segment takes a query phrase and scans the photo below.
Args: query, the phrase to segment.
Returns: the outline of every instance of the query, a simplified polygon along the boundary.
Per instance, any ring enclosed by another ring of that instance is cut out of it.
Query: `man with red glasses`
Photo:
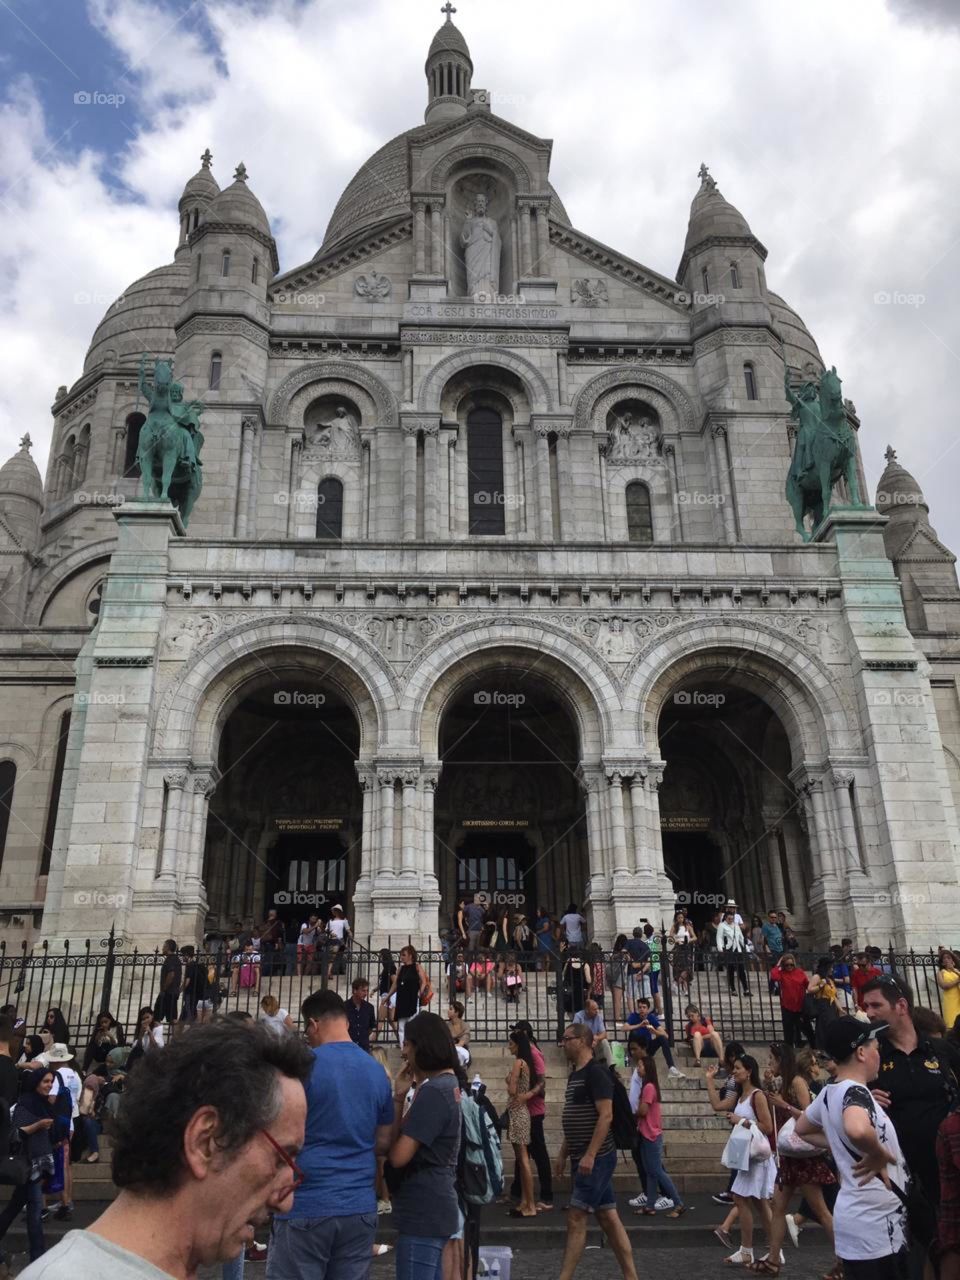
[[[307,1107],[304,1086],[313,1063],[309,1052],[294,1036],[278,1037],[268,1029],[223,1022],[200,1026],[144,1057],[127,1082],[114,1133],[113,1178],[120,1191],[110,1207],[85,1231],[70,1231],[59,1244],[20,1273],[28,1280],[74,1280],[78,1277],[103,1276],[115,1280],[143,1280],[147,1277],[195,1280],[199,1268],[236,1259],[253,1239],[255,1229],[290,1207],[299,1175],[296,1159],[304,1140]]]

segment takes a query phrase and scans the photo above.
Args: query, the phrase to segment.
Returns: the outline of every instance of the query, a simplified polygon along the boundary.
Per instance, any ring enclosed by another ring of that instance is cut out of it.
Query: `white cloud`
[[[960,43],[951,29],[932,26],[939,5],[900,4],[897,14],[866,0],[811,0],[796,21],[785,22],[782,7],[749,0],[729,8],[702,0],[653,6],[622,2],[600,8],[569,0],[537,5],[485,0],[456,14],[474,56],[475,83],[508,97],[501,114],[530,131],[554,139],[553,181],[576,226],[669,276],[676,270],[701,159],[768,248],[767,279],[802,315],[861,412],[863,449],[873,489],[888,440],[924,485],[935,523],[946,540],[960,547],[960,513],[953,499],[953,420],[960,348],[957,320],[957,185],[960,163],[948,124],[960,114]],[[274,225],[284,271],[313,256],[340,192],[364,159],[392,136],[421,122],[426,94],[422,66],[439,13],[408,0],[375,0],[344,6],[323,2],[207,0],[202,27],[175,22],[158,0],[88,0],[91,17],[112,40],[147,117],[118,158],[71,151],[69,141],[50,137],[30,83],[15,83],[0,117],[0,166],[6,175],[22,175],[0,198],[0,262],[7,285],[0,336],[8,370],[0,391],[0,453],[11,453],[25,428],[46,449],[55,385],[76,380],[99,312],[71,303],[76,292],[113,296],[146,271],[171,259],[177,237],[176,199],[208,144],[222,186],[241,158]],[[924,294],[922,306],[875,305],[877,291]],[[124,200],[105,179],[107,163],[132,194]]]

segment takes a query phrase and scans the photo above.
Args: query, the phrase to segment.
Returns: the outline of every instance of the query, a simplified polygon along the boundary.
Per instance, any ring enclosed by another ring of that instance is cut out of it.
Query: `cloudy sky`
[[[476,85],[499,94],[498,113],[554,143],[552,179],[576,227],[673,278],[702,159],[768,249],[767,282],[799,311],[857,406],[871,492],[889,442],[921,482],[941,537],[960,551],[960,440],[956,390],[960,385],[960,146],[960,5],[951,0],[813,0],[791,9],[763,0],[522,0],[461,0],[455,20],[472,48]],[[222,186],[242,158],[273,225],[284,271],[313,256],[341,190],[366,157],[397,132],[422,122],[426,91],[422,67],[431,38],[442,17],[434,0],[0,0],[0,454],[8,456],[28,429],[45,465],[54,391],[78,379],[89,338],[109,302],[146,271],[171,260],[177,237],[176,201],[208,144]]]

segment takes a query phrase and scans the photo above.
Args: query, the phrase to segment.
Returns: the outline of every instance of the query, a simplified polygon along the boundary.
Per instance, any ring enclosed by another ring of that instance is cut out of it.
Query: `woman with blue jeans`
[[[19,1131],[24,1143],[24,1154],[31,1164],[28,1179],[24,1185],[15,1187],[8,1203],[0,1217],[0,1241],[23,1208],[27,1207],[27,1231],[31,1263],[46,1251],[41,1215],[43,1210],[43,1180],[53,1173],[54,1161],[51,1135],[54,1124],[53,1110],[49,1098],[54,1081],[54,1073],[44,1067],[32,1072],[25,1072],[21,1085],[21,1096],[13,1110],[12,1125]],[[6,1261],[0,1252],[0,1266]]]
[[[686,1207],[663,1165],[663,1149],[664,1145],[661,1115],[660,1092],[655,1061],[651,1056],[643,1055],[636,1060],[635,1074],[640,1084],[639,1098],[635,1108],[638,1119],[638,1133],[640,1141],[640,1154],[646,1181],[646,1204],[635,1211],[644,1215],[655,1215],[659,1189],[674,1204],[665,1216],[679,1219],[686,1211]]]
[[[455,1182],[461,1129],[460,1088],[456,1075],[457,1055],[448,1027],[438,1015],[424,1011],[407,1021],[401,1052],[405,1062],[394,1083],[395,1118],[388,1161],[388,1183],[393,1194],[392,1219],[397,1228],[396,1280],[443,1280],[443,1247],[462,1227]],[[402,1109],[411,1083],[416,1084],[416,1093],[405,1116]]]

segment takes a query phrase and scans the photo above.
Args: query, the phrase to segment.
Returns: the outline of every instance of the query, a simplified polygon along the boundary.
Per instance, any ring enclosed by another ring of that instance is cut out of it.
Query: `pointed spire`
[[[234,173],[234,178],[236,181],[247,182],[248,173],[245,164],[241,161],[238,165]]]
[[[203,169],[210,169],[213,156],[208,146],[201,156],[201,164]]]

